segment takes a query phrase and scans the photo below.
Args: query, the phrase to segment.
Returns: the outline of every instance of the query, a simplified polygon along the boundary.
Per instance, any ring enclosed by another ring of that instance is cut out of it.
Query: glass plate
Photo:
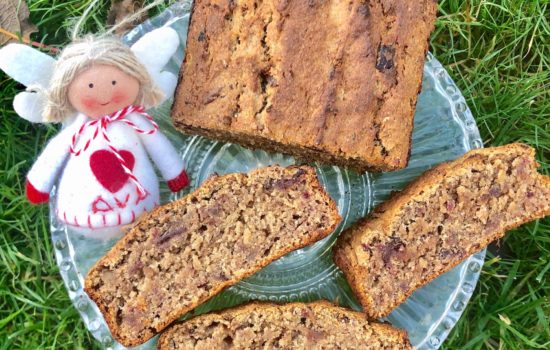
[[[332,261],[331,247],[340,232],[365,215],[394,191],[398,190],[429,168],[444,161],[454,159],[471,149],[482,147],[477,126],[460,92],[442,66],[432,55],[428,54],[425,66],[422,91],[419,97],[415,117],[412,152],[409,166],[404,170],[392,173],[374,174],[368,173],[360,174],[333,166],[316,164],[318,176],[329,193],[337,202],[343,221],[332,235],[306,248],[288,254],[252,276],[214,297],[185,317],[240,304],[249,300],[266,300],[280,302],[328,299],[357,310],[359,306],[342,274]],[[457,267],[416,292],[386,319],[394,325],[406,329],[414,346],[418,349],[437,349],[459,318],[475,287],[485,255],[485,250],[473,255]],[[294,164],[294,159],[288,156],[246,149],[237,145],[218,142],[195,136],[183,136],[172,128],[169,117],[170,101],[151,113],[156,116],[162,129],[180,150],[192,180],[191,187],[174,196],[161,183],[161,197],[164,202],[173,200],[196,188],[212,173],[246,172],[252,169],[274,163],[285,165]],[[114,239],[104,241],[84,237],[60,223],[51,214],[51,229],[57,261],[71,300],[81,315],[87,328],[107,349],[124,349],[114,341],[99,311],[83,290],[83,278],[91,266],[115,243]],[[152,29],[168,25],[178,30],[182,45],[166,68],[176,74],[183,58],[189,15],[189,3],[185,2],[173,6],[153,19],[142,24],[126,35],[124,39],[129,45]],[[139,349],[153,349],[157,339],[153,339]],[[49,212],[54,213],[54,195],[52,195]]]

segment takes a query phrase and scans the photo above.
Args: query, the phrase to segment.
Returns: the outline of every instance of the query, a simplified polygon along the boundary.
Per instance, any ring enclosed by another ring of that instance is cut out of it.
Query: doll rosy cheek
[[[91,108],[95,107],[98,103],[96,99],[95,98],[87,97],[86,97],[81,99],[81,104],[87,108]]]
[[[111,101],[115,103],[119,103],[125,101],[127,98],[126,94],[120,91],[115,91],[112,96]]]

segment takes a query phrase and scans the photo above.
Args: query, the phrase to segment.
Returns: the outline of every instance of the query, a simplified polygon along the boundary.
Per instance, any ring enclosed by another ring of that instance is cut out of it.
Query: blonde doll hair
[[[75,112],[68,98],[68,89],[73,80],[83,71],[95,64],[100,64],[114,66],[139,81],[140,89],[135,104],[150,107],[157,105],[162,100],[162,92],[155,85],[145,66],[139,62],[130,48],[114,37],[106,36],[102,37],[86,36],[67,46],[58,57],[50,82],[50,86],[46,92],[47,99],[43,114],[44,121],[61,122]]]

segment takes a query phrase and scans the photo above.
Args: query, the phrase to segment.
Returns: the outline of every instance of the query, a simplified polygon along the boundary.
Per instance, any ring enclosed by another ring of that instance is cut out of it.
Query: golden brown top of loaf
[[[284,152],[307,158],[360,169],[392,170],[404,168],[408,161],[416,100],[420,87],[428,39],[434,23],[437,4],[435,0],[314,1],[292,0],[280,1],[270,0],[259,2],[248,0],[195,0],[193,9],[185,56],[173,111],[174,124],[182,131],[235,142],[250,146]]]

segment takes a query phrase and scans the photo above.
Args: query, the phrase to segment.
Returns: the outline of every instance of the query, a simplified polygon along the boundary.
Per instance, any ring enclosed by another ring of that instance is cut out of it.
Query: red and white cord
[[[124,171],[128,176],[131,181],[135,184],[139,192],[140,198],[147,196],[146,191],[132,171],[127,165],[125,160],[120,154],[117,148],[112,145],[107,133],[107,127],[114,122],[122,122],[133,128],[138,133],[148,135],[155,133],[159,129],[158,125],[149,114],[145,112],[144,106],[136,106],[130,105],[112,114],[104,116],[99,119],[89,121],[83,124],[73,136],[70,148],[71,154],[78,156],[87,150],[94,139],[101,133],[109,148],[115,155]],[[149,130],[143,130],[130,120],[124,118],[128,115],[135,112],[143,115],[151,124],[153,128]],[[79,138],[86,129],[91,127],[95,127],[93,134],[85,143],[83,147],[77,150],[75,148]]]

